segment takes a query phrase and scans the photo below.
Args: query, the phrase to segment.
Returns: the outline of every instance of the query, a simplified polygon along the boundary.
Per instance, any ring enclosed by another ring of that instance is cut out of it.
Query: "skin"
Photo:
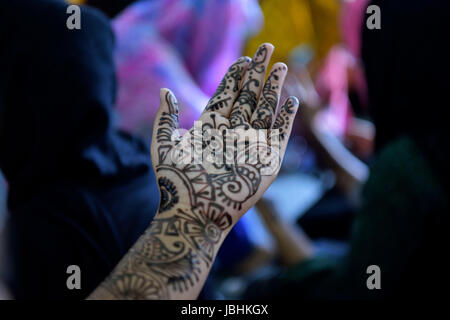
[[[275,64],[264,82],[267,67],[274,48],[271,44],[262,44],[252,59],[244,57],[236,61],[230,68],[200,117],[202,124],[200,134],[203,142],[198,146],[189,138],[199,134],[194,128],[183,136],[178,133],[178,104],[170,89],[161,89],[160,106],[155,120],[151,153],[161,196],[158,213],[148,229],[103,283],[91,294],[90,299],[196,299],[207,277],[218,250],[228,233],[245,212],[257,202],[276,177],[280,166],[269,175],[262,174],[268,165],[258,161],[254,163],[241,163],[235,159],[240,157],[239,148],[224,151],[222,155],[231,154],[233,161],[221,164],[216,161],[206,161],[204,156],[200,163],[185,164],[180,160],[194,160],[196,149],[203,155],[216,140],[206,138],[208,129],[226,130],[241,129],[245,131],[267,129],[265,138],[256,144],[272,143],[268,136],[275,133],[278,137],[277,145],[269,145],[278,151],[270,154],[281,162],[285,152],[292,125],[299,103],[295,97],[288,98],[277,115],[278,100],[287,70],[283,63]],[[255,156],[257,148],[251,143],[241,145],[249,157]],[[195,152],[178,156],[180,150],[186,150],[191,146]],[[223,139],[231,139],[239,145],[239,139],[225,134]]]

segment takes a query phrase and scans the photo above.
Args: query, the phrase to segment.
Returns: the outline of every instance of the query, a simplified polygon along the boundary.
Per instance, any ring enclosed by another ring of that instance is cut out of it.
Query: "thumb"
[[[173,144],[172,139],[175,130],[178,129],[178,115],[179,109],[177,100],[173,93],[168,89],[164,88],[160,90],[160,105],[154,121],[152,139],[152,145],[151,150],[152,160],[154,164],[162,163],[165,157]]]

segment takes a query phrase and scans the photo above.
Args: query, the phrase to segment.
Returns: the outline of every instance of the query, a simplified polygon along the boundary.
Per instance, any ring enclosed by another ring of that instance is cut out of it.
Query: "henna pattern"
[[[178,127],[178,101],[174,100],[173,96],[168,93],[166,93],[165,97],[167,105],[169,106],[169,113],[164,111],[159,121],[159,127],[157,131],[157,139],[158,143],[170,142],[172,137],[172,131]]]
[[[239,96],[234,106],[230,116],[230,121],[233,128],[240,127],[249,128],[248,122],[257,105],[257,100],[258,98],[257,93],[259,90],[261,76],[263,80],[266,69],[266,65],[269,57],[267,46],[261,46],[257,51],[247,71],[247,77],[243,85]]]
[[[237,92],[239,88],[242,78],[243,71],[250,60],[248,57],[241,57],[231,66],[222,80],[217,90],[210,100],[206,108],[206,111],[216,111],[224,108],[231,105],[233,102],[231,95],[232,92]]]
[[[256,194],[263,180],[264,170],[270,169],[271,163],[258,161],[260,148],[267,148],[267,141],[250,142],[236,135],[232,136],[222,135],[220,139],[207,133],[212,130],[226,133],[229,129],[241,128],[244,134],[256,129],[270,129],[275,116],[280,88],[286,69],[284,65],[272,69],[261,91],[261,86],[271,52],[265,44],[258,50],[251,62],[245,57],[235,62],[229,69],[201,117],[202,124],[198,131],[193,128],[180,140],[173,140],[173,132],[178,126],[178,104],[170,91],[165,94],[165,107],[157,122],[156,137],[155,173],[158,178],[161,198],[159,212],[146,233],[138,241],[134,248],[120,263],[117,269],[102,286],[115,297],[135,299],[168,299],[171,292],[184,292],[199,283],[202,267],[211,266],[220,243],[234,223],[231,212],[243,212],[247,201]],[[290,98],[282,107],[273,127],[279,130],[281,139],[285,138],[290,127],[297,100]],[[224,158],[223,162],[197,163],[193,160],[198,153],[205,154],[210,148],[223,150],[217,155]],[[280,159],[280,155],[275,152],[265,156]],[[195,135],[202,135],[200,143],[195,139]],[[177,159],[179,151],[187,151]],[[179,160],[184,158],[192,161],[187,163]],[[223,109],[232,107],[228,113]],[[242,82],[244,71],[246,75]]]
[[[295,111],[295,106],[299,103],[297,98],[293,97],[291,97],[286,100],[285,104],[281,107],[280,113],[276,120],[274,124],[273,129],[278,129],[281,140],[284,140],[286,137],[286,131],[289,129],[291,116]]]
[[[164,177],[160,177],[158,180],[159,187],[160,191],[160,204],[159,213],[163,212],[172,208],[173,208],[174,205],[178,203],[178,193],[175,186],[174,185],[170,180]]]
[[[135,299],[148,298],[168,298],[164,285],[182,293],[199,281],[200,263],[204,263],[208,268],[212,264],[219,243],[222,239],[224,231],[230,229],[234,222],[227,210],[241,210],[242,204],[256,193],[261,181],[261,169],[265,166],[261,164],[238,163],[241,157],[248,156],[256,146],[248,145],[243,149],[234,149],[235,164],[217,166],[214,173],[209,172],[200,164],[171,163],[171,157],[166,155],[175,147],[169,143],[166,148],[159,148],[159,159],[163,159],[156,167],[161,195],[160,213],[154,220],[149,232],[140,239],[131,256],[127,258],[130,262],[122,273],[109,279],[109,285],[104,288],[113,294]],[[218,115],[209,116],[211,123],[204,126],[204,131],[219,124]],[[163,213],[173,208],[178,208],[174,216],[163,219]],[[179,204],[179,193],[188,194],[189,203]],[[162,129],[156,139],[160,140],[166,133]],[[177,190],[183,186],[183,191]]]
[[[258,106],[253,116],[252,127],[256,129],[267,129],[271,127],[277,107],[278,101],[278,95],[277,90],[279,90],[279,86],[280,74],[286,70],[286,66],[281,66],[271,71],[265,84],[262,91]]]
[[[131,271],[108,277],[103,286],[106,290],[112,294],[112,296],[118,299],[131,300],[146,300],[167,299],[169,296],[167,290],[162,283],[158,281],[157,277],[153,277],[147,273],[140,273],[135,270],[129,270]]]
[[[230,120],[233,128],[242,127],[246,129],[249,127],[247,123],[256,107],[257,103],[257,97],[255,92],[251,89],[252,85],[258,88],[259,84],[259,81],[255,79],[249,79],[244,85],[242,89],[239,97],[237,100],[239,106],[234,108],[231,113],[231,117]]]
[[[249,69],[251,74],[252,70],[258,73],[264,73],[266,69],[266,65],[265,65],[268,61],[268,51],[267,47],[264,45],[259,47],[252,61]]]
[[[163,111],[158,124],[158,128],[156,134],[156,140],[160,145],[158,149],[158,161],[163,162],[171,148],[172,137],[172,133],[174,129],[178,128],[178,111],[179,113],[178,103],[173,96],[168,91],[164,97],[169,108],[169,113]]]
[[[156,218],[153,223],[156,226],[153,231],[141,237],[131,256],[127,256],[120,266],[122,271],[120,274],[111,276],[106,283],[105,287],[114,297],[129,299],[165,299],[169,298],[167,287],[171,287],[175,291],[184,292],[198,280],[200,270],[199,266],[200,262],[197,256],[180,240],[177,220],[173,219],[162,219]],[[173,242],[167,241],[163,242],[160,238],[163,235]],[[171,247],[165,243],[169,242]]]
[[[180,220],[182,224],[182,235],[192,246],[200,252],[208,267],[212,263],[215,253],[216,246],[221,239],[223,230],[217,223],[202,212],[194,211],[194,215],[191,214],[179,209],[177,216]],[[227,214],[223,214],[218,218],[225,219],[223,226],[227,228],[231,225],[230,218]]]

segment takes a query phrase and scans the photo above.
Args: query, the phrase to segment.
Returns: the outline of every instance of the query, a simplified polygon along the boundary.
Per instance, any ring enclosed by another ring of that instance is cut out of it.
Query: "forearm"
[[[145,234],[140,238],[111,274],[91,295],[88,299],[196,299],[203,286],[219,248],[229,230],[223,231],[211,221],[189,209],[174,209],[157,215]]]

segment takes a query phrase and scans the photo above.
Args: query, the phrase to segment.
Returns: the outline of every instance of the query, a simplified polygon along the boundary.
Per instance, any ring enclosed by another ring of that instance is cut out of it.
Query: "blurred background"
[[[301,105],[280,174],[259,203],[247,213],[221,249],[211,277],[202,293],[204,298],[239,298],[252,281],[275,274],[282,268],[316,257],[340,258],[347,255],[356,214],[364,203],[361,191],[369,178],[373,161],[385,140],[379,143],[377,133],[380,129],[370,101],[367,67],[363,61],[363,31],[368,32],[366,27],[368,0],[136,0],[70,0],[71,3],[96,7],[109,17],[115,37],[114,61],[116,68],[117,89],[114,122],[122,130],[150,142],[153,122],[159,103],[159,90],[164,87],[171,88],[180,103],[180,127],[190,128],[219,84],[229,65],[241,55],[252,56],[260,43],[271,42],[275,47],[272,63],[280,61],[288,65],[289,70],[281,100],[292,94],[300,98]],[[8,185],[0,174],[0,228],[6,216],[6,197]],[[407,122],[411,119],[404,113],[391,121]],[[373,56],[369,71],[376,70]],[[385,75],[380,81],[390,78]]]

